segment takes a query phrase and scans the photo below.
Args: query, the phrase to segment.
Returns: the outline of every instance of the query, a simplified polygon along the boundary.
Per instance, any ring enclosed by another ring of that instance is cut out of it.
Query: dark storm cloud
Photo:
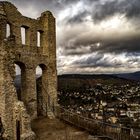
[[[97,37],[97,38],[86,36],[83,38],[84,37],[80,37],[74,40],[73,43],[68,43],[68,45],[67,47],[65,43],[64,51],[66,55],[76,55],[89,54],[97,51],[101,53],[120,53],[126,53],[124,52],[130,53],[134,55],[140,53],[140,32],[139,34],[133,35],[128,37],[127,35],[119,38],[116,35],[116,38],[112,38],[111,36],[107,39],[104,38],[104,36],[100,36],[100,38]],[[92,37],[92,32],[91,35]]]
[[[62,2],[60,3],[66,4],[70,4],[75,3],[80,1],[82,0],[59,0]]]
[[[96,5],[96,9],[93,9],[96,11],[92,11],[92,17],[94,21],[100,21],[104,19],[109,17],[110,16],[111,16],[117,12],[121,12],[123,10],[118,10],[121,9],[119,5],[119,4],[118,0],[115,1],[108,1],[104,4],[97,3]]]
[[[126,55],[127,57],[140,56],[140,52],[135,52],[133,53],[132,51],[131,53],[127,53]]]
[[[140,33],[133,35],[133,33],[129,32],[122,35],[121,36],[120,34],[121,38],[115,37],[115,34],[111,35],[108,40],[105,40],[104,37],[105,35],[100,34],[98,35],[94,35],[94,31],[90,34],[84,37],[82,37],[82,34],[77,32],[77,34],[79,34],[79,37],[76,37],[77,35],[75,36],[73,43],[70,43],[74,35],[75,30],[71,30],[68,35],[69,35],[69,39],[63,42],[62,40],[61,45],[62,46],[63,46],[65,51],[64,51],[66,55],[78,55],[91,53],[95,51],[99,51],[103,53],[110,52],[110,53],[115,52],[115,53],[128,52],[132,52],[133,54],[136,52],[140,52]],[[84,1],[85,0],[81,1],[89,8],[87,10],[83,4],[83,9],[79,12],[73,16],[69,17],[66,17],[66,23],[71,26],[72,29],[74,24],[78,26],[85,22],[86,16],[90,15],[93,19],[93,24],[103,22],[101,21],[106,20],[114,15],[119,14],[124,14],[127,19],[126,24],[130,22],[133,23],[130,27],[131,28],[139,29],[140,27],[139,21],[140,13],[140,0],[109,0],[111,1],[98,0],[94,1],[90,0]],[[97,43],[99,42],[101,43],[100,47],[95,44]],[[118,28],[118,33],[120,31],[119,30],[123,30]],[[85,31],[84,26],[83,27],[83,31]],[[108,33],[106,33],[106,36],[108,36]],[[91,30],[97,30],[95,29],[97,28],[93,29]],[[66,26],[67,28],[67,25],[63,25]],[[67,35],[68,34],[64,35],[67,36]],[[113,35],[114,38],[112,38]]]
[[[67,21],[68,24],[76,24],[84,22],[86,16],[90,14],[88,11],[83,11],[81,12],[80,12],[76,15],[69,19]]]
[[[127,18],[140,17],[140,1],[138,0],[125,0],[119,1],[121,0],[117,0],[113,1],[107,1],[106,3],[102,4],[98,3],[96,6],[96,10],[94,12],[93,10],[92,16],[95,22],[96,21],[100,21],[109,17],[113,15],[118,13],[122,14],[126,14],[125,15]]]
[[[96,48],[91,46],[90,50],[93,52],[94,51],[99,51],[103,53],[108,53],[106,52],[115,53],[124,53],[126,52],[136,54],[136,53],[140,53],[140,37],[139,39],[125,40],[126,39],[122,40],[119,40],[112,42],[111,41],[105,42],[100,45],[100,47],[96,47]]]
[[[84,1],[86,0],[81,0],[87,7],[88,5],[88,11],[86,8],[85,10],[83,5],[83,10],[83,11],[78,13],[73,17],[69,17],[71,18],[67,21],[74,21],[72,22],[66,22],[70,24],[78,21],[83,21],[80,19],[84,18],[86,12],[92,16],[94,22],[97,23],[112,16],[116,14],[123,14],[128,18],[140,17],[140,0],[112,0],[103,2],[103,0],[90,0]],[[76,1],[72,1],[64,0],[66,1],[62,1],[65,6],[66,3],[70,4],[71,3],[78,2],[78,0]],[[83,13],[83,18],[82,16]]]
[[[140,54],[140,40],[131,40],[129,41],[122,41],[118,42],[120,41],[116,42],[103,44],[101,48],[100,46],[99,50],[102,52],[112,52],[119,53],[126,52],[130,53],[130,52],[134,54],[137,52],[138,53],[139,52]]]
[[[77,60],[72,64],[81,68],[85,68],[96,67],[103,67],[108,68],[111,67],[109,68],[113,67],[118,68],[116,67],[121,67],[122,65],[122,63],[118,61],[115,60],[115,61],[108,60],[110,59],[106,57],[105,58],[103,54],[99,54],[95,56],[92,56],[92,55],[85,59],[82,59],[82,62],[81,60]]]
[[[126,0],[124,4],[124,5],[127,4],[126,9],[125,7],[126,16],[131,18],[132,17],[140,17],[140,1],[139,0],[135,0],[131,1],[133,0],[127,0],[129,1]]]
[[[98,1],[99,2],[101,1],[99,0],[60,0],[62,4],[63,3],[66,4],[71,4],[83,1],[85,4],[91,4]]]

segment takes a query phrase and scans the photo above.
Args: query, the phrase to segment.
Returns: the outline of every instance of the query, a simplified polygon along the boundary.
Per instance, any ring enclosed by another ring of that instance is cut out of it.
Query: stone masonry
[[[56,42],[55,23],[55,19],[51,12],[47,11],[42,13],[40,17],[36,19],[32,19],[21,15],[21,14],[14,5],[9,2],[1,1],[0,4],[0,117],[1,117],[4,129],[4,137],[9,140],[30,140],[35,139],[35,135],[30,126],[30,120],[36,119],[39,114],[38,108],[38,100],[42,102],[42,100],[38,99],[39,95],[37,95],[36,78],[36,67],[39,66],[42,68],[41,88],[41,98],[43,98],[43,109],[46,108],[41,111],[44,116],[51,113],[51,105],[55,106],[57,103],[57,95],[56,93],[57,85],[56,59]],[[21,68],[21,89],[20,98],[14,85],[15,73],[15,63]],[[24,35],[24,42],[22,42],[22,35],[21,28],[23,28],[25,32]]]

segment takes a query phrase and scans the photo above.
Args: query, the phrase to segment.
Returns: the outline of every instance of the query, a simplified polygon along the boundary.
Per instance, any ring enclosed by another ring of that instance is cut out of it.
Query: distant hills
[[[127,80],[131,80],[140,81],[140,71],[139,71],[132,73],[128,73],[114,74],[69,74],[57,76],[59,77],[72,78],[72,77],[75,78],[79,78],[77,77],[82,78],[87,78],[91,79],[96,78],[94,79],[98,78],[96,79],[100,78],[102,79],[106,79],[110,78],[108,79],[113,78],[120,78],[124,80],[124,79]]]
[[[136,81],[131,80],[133,79],[127,79],[125,76],[125,78],[119,74],[120,75],[114,74],[116,75],[112,74],[114,75],[107,74],[93,75],[87,75],[83,74],[85,75],[77,74],[68,74],[66,75],[59,75],[58,78],[58,90],[64,89],[69,90],[76,89],[74,90],[79,89],[89,89],[95,86],[96,85],[100,84],[105,85],[116,85],[133,84],[138,82]]]
[[[122,78],[133,80],[140,81],[140,71],[132,73],[130,73],[116,74],[113,76],[116,76]]]

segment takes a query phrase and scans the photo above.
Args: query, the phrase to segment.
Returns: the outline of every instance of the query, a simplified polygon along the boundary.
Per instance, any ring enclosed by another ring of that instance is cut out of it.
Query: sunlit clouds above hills
[[[138,71],[140,70],[140,0],[21,0],[8,0],[16,5],[23,15],[28,16],[33,18],[37,18],[43,11],[48,10],[52,11],[56,18],[57,24],[57,68],[59,74],[70,73],[118,73]]]

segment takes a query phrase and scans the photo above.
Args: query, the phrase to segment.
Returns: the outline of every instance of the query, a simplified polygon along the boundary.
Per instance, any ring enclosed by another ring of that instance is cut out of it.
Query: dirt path
[[[57,119],[49,120],[51,119],[46,118],[42,118],[40,119],[34,120],[32,123],[32,128],[34,132],[35,132],[37,136],[37,140],[88,140],[88,138],[89,134],[87,132],[83,131],[80,130],[74,127],[69,125],[62,122]]]

